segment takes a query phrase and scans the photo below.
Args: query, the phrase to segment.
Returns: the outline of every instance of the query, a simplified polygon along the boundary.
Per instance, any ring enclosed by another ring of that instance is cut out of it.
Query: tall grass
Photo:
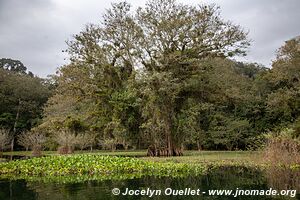
[[[270,164],[278,166],[278,165],[283,166],[291,166],[296,164],[300,164],[300,141],[299,137],[295,137],[294,130],[292,129],[285,129],[281,131],[282,132],[268,134],[267,139],[267,143],[264,150],[264,159]]]

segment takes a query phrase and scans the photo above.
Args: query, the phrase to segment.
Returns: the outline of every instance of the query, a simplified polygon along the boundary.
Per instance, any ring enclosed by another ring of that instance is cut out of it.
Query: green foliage
[[[163,163],[158,163],[149,161],[145,161],[133,158],[108,156],[90,155],[76,155],[72,156],[50,156],[42,158],[35,158],[27,160],[21,160],[4,163],[0,163],[0,176],[6,176],[13,175],[18,177],[29,178],[38,176],[47,177],[71,176],[75,174],[78,176],[87,176],[90,178],[99,177],[103,180],[121,176],[145,176],[149,175],[162,176],[185,176],[205,173],[207,169],[206,167],[187,164]]]
[[[285,128],[280,131],[276,132],[271,132],[267,134],[263,135],[268,139],[277,139],[282,140],[280,139],[284,140],[286,139],[289,140],[294,140],[300,142],[299,137],[296,133],[294,129],[292,128]]]
[[[40,127],[52,134],[62,129],[69,129],[78,133],[93,132],[97,133],[99,144],[114,151],[117,146],[145,148],[151,147],[153,156],[162,151],[167,155],[181,155],[182,146],[201,149],[246,149],[260,138],[262,133],[272,129],[280,129],[291,124],[300,117],[299,84],[300,77],[299,64],[299,39],[290,40],[279,51],[272,69],[268,69],[256,63],[245,63],[233,61],[229,57],[244,55],[249,45],[247,34],[241,27],[223,19],[220,15],[219,8],[214,5],[193,6],[180,4],[175,1],[150,0],[145,6],[133,12],[128,2],[115,3],[105,14],[101,24],[87,25],[84,30],[77,34],[68,43],[67,51],[70,56],[70,63],[61,67],[55,81],[57,85],[55,95],[50,98],[44,110],[44,119]],[[0,121],[8,121],[11,116],[4,112],[0,117]]]
[[[26,74],[27,72],[26,73],[27,68],[25,67],[23,63],[18,60],[15,60],[7,58],[1,58],[0,61],[0,68],[10,71],[22,74]],[[29,74],[32,74],[30,71]]]
[[[238,111],[248,96],[249,83],[261,69],[250,66],[244,70],[234,62],[225,58],[231,56],[244,54],[249,44],[246,33],[240,27],[222,19],[219,12],[219,8],[213,5],[187,6],[180,4],[175,1],[158,1],[154,0],[146,4],[145,8],[139,8],[136,12],[136,16],[132,14],[130,5],[126,3],[113,4],[104,16],[102,25],[88,25],[85,30],[74,36],[73,40],[68,42],[71,63],[60,68],[60,75],[57,79],[57,92],[48,102],[42,127],[53,132],[63,128],[75,129],[82,133],[81,127],[98,132],[99,138],[102,145],[115,149],[116,145],[121,144],[126,148],[130,146],[150,145],[157,149],[167,149],[170,156],[175,152],[179,153],[182,143],[196,143],[199,148],[209,141],[207,137],[211,122],[212,108],[217,112],[235,112],[235,117],[240,118]],[[237,132],[241,135],[245,135],[245,128],[237,128]],[[241,82],[240,86],[233,83],[237,81]],[[209,149],[213,146],[206,145]]]
[[[23,130],[27,130],[38,124],[41,117],[42,109],[43,105],[51,94],[51,92],[48,87],[44,82],[44,80],[37,77],[33,77],[28,75],[24,73],[18,73],[14,70],[10,71],[5,68],[5,69],[0,68],[0,126],[4,127],[11,130],[16,127],[17,132]]]
[[[249,121],[245,120],[234,119],[229,116],[225,116],[219,113],[212,117],[213,118],[212,123],[211,121],[209,132],[211,139],[215,145],[222,145],[218,148],[226,147],[226,149],[231,150],[240,148],[244,149],[248,142],[249,137],[252,135],[250,131],[251,131]]]
[[[300,43],[298,38],[287,41],[279,50],[277,55],[277,59],[272,63],[272,69],[266,74],[262,77],[266,80],[266,86],[268,84],[269,90],[266,94],[266,105],[267,103],[266,112],[266,116],[270,123],[280,128],[289,125],[299,117],[300,109],[299,92],[300,84],[300,66],[299,68],[300,60],[300,53],[299,49]]]
[[[65,127],[70,130],[76,132],[83,132],[85,130],[85,126],[84,126],[83,122],[77,119],[74,119],[70,117],[68,117],[64,122],[64,127]]]

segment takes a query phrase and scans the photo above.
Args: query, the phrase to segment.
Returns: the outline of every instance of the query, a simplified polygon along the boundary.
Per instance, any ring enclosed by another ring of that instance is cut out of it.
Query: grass
[[[244,157],[248,158],[249,156],[257,153],[258,152],[248,151],[194,151],[186,150],[183,157],[188,156],[200,156],[204,159],[209,159],[207,160],[214,159],[212,160],[219,159],[224,159],[222,158],[229,159],[238,159]],[[129,156],[142,157],[146,157],[146,150],[127,150],[129,151],[120,150],[114,151],[114,152],[106,150],[94,150],[92,151],[88,150],[84,150],[82,151],[75,151],[75,154],[95,154],[102,155],[123,156]],[[3,155],[8,155],[25,156],[29,156],[31,155],[31,151],[15,151],[11,152],[3,152]],[[43,151],[44,156],[45,155],[53,155],[57,154],[57,151]]]
[[[144,157],[141,159],[152,161],[161,162],[165,162],[186,163],[194,163],[194,164],[206,162],[228,161],[241,162],[250,162],[254,161],[258,157],[259,157],[260,152],[240,151],[186,151],[184,155],[185,156],[177,157]]]
[[[141,157],[146,155],[146,150],[125,151],[119,150],[121,151],[114,151],[114,152],[103,150],[94,150],[92,151],[88,150],[84,150],[82,151],[75,151],[75,154],[94,154],[101,155],[118,156],[137,157]],[[3,155],[24,156],[31,156],[33,152],[29,151],[14,151],[12,152],[3,152]],[[45,155],[58,155],[57,151],[43,151],[42,154]]]
[[[256,162],[260,156],[260,152],[244,151],[184,151],[184,156],[176,157],[146,157],[146,150],[125,151],[119,150],[121,151],[113,151],[115,152],[100,150],[95,150],[93,151],[75,151],[75,155],[82,154],[96,155],[107,156],[136,157],[145,161],[158,162],[184,163],[193,164],[198,164],[210,162],[213,163],[217,162],[238,163],[236,162],[243,163],[251,163]],[[30,156],[32,152],[20,151],[16,151],[14,152],[4,152],[4,155],[29,156]],[[49,156],[50,155],[58,155],[56,151],[43,151],[43,155]]]

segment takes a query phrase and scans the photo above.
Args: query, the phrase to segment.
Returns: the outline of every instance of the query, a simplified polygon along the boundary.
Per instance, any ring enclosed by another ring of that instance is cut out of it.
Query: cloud
[[[221,8],[224,18],[229,19],[234,22],[239,24],[247,30],[249,30],[249,38],[253,41],[246,59],[248,62],[258,62],[270,67],[272,59],[275,59],[276,50],[283,45],[285,41],[290,39],[300,34],[299,28],[300,26],[300,11],[299,13],[300,4],[300,0],[288,0],[284,1],[280,0],[263,0],[265,1],[257,0],[221,0],[217,1],[209,0],[204,1],[210,3],[216,2]]]
[[[106,9],[110,7],[111,2],[119,2],[117,1],[81,0],[22,0],[0,0],[0,58],[4,57],[9,58],[17,59],[21,61],[27,66],[30,71],[43,77],[49,74],[55,73],[56,68],[66,63],[64,59],[68,56],[63,54],[61,50],[66,49],[65,41],[71,38],[72,34],[78,33],[88,23],[99,23],[102,15]],[[299,9],[300,5],[300,1],[296,0],[288,0],[284,1],[280,0],[207,0],[192,0],[188,2],[192,4],[205,3],[215,3],[221,6],[222,17],[240,25],[249,31],[249,38],[253,40],[252,46],[249,50],[249,54],[245,59],[250,62],[258,62],[270,66],[271,60],[274,59],[275,51],[287,40],[300,34],[299,30],[300,24],[300,14]],[[141,6],[147,1],[144,0],[128,0],[134,7]],[[185,3],[188,1],[180,0],[180,2]]]

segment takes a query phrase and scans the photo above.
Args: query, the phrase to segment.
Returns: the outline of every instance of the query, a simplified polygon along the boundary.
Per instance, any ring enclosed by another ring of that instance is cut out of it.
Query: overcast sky
[[[90,23],[98,23],[106,8],[109,8],[111,3],[119,1],[103,0],[0,0],[0,58],[10,58],[22,61],[29,70],[42,77],[55,73],[56,69],[63,64],[67,62],[67,55],[63,54],[62,50],[66,49],[65,41],[71,38],[72,35],[77,33],[82,30],[85,24]],[[180,0],[180,2],[192,4],[207,3],[215,3],[221,7],[221,11],[223,18],[231,21],[242,26],[245,30],[249,30],[249,38],[253,41],[247,57],[243,60],[250,62],[257,62],[269,67],[273,58],[274,60],[276,50],[287,40],[292,38],[300,34],[300,0],[192,0],[186,1]],[[126,0],[135,7],[144,5],[147,0]]]

